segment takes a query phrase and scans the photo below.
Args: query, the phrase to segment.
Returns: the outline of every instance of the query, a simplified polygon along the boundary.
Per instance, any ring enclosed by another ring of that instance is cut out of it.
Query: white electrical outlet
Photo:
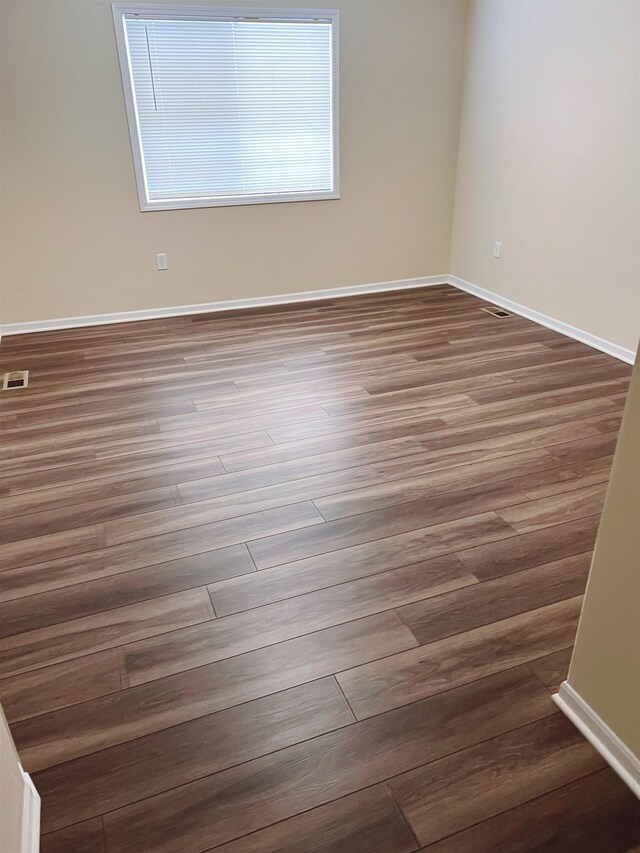
[[[160,253],[156,254],[156,258],[157,268],[159,271],[168,270],[168,262],[166,253]]]
[[[494,244],[494,248],[493,253],[494,257],[498,259],[501,257],[502,247],[502,242],[498,241],[497,240]]]

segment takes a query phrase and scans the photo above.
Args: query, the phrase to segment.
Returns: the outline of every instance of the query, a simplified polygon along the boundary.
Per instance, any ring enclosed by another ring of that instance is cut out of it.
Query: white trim
[[[248,8],[207,6],[191,6],[138,3],[111,3],[119,62],[140,210],[142,212],[272,203],[284,203],[340,199],[340,87],[339,10]],[[317,20],[331,23],[331,121],[332,143],[332,189],[316,191],[191,198],[149,200],[137,107],[132,80],[132,70],[124,20],[131,16],[183,18],[189,20],[260,18],[264,20],[283,21]]]
[[[635,356],[634,352],[533,310],[451,275],[436,275],[408,279],[293,293],[189,305],[74,317],[0,325],[0,340],[3,335],[14,335],[70,328],[110,324],[223,311],[283,304],[302,303],[310,300],[339,298],[349,296],[448,284],[513,312],[630,364],[634,364]]]
[[[41,800],[30,776],[20,767],[24,784],[23,814],[22,823],[22,849],[23,853],[38,853],[40,846],[40,822]]]
[[[17,793],[16,797],[5,797],[0,804],[0,844],[16,853],[38,853],[40,836],[40,797],[30,776],[24,771],[3,710],[0,705],[0,764],[3,774],[3,795],[13,787]]]
[[[110,324],[214,312],[220,312],[237,309],[296,303],[321,299],[332,299],[364,294],[434,286],[449,283],[447,275],[436,275],[408,279],[278,295],[221,301],[191,305],[94,315],[19,323],[11,323],[0,326],[0,335],[13,335],[48,331],[60,329]]]
[[[640,799],[640,760],[623,742],[569,683],[565,680],[561,685],[558,693],[553,695],[552,700],[574,724],[620,777],[630,788],[635,795]]]
[[[462,290],[501,307],[601,351],[630,364],[634,364],[636,354],[633,350],[625,348],[530,308],[498,294],[464,280],[451,274],[448,278],[449,283]]]

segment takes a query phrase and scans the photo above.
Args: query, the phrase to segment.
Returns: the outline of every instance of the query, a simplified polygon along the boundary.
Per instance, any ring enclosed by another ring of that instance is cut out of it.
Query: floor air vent
[[[482,308],[481,310],[492,315],[493,316],[499,318],[509,317],[512,316],[510,313],[503,309],[493,306]]]
[[[9,390],[21,388],[26,388],[28,385],[28,381],[29,371],[14,371],[12,372],[8,372],[4,374],[2,386],[2,390]]]

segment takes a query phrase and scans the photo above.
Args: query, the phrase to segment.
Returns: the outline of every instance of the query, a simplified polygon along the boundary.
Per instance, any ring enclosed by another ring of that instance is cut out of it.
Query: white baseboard
[[[621,778],[630,788],[636,796],[640,798],[640,760],[623,742],[571,686],[568,682],[564,681],[560,687],[559,692],[552,697],[554,701]]]
[[[25,334],[62,329],[120,323],[205,313],[220,312],[237,309],[296,303],[321,299],[331,299],[364,294],[408,289],[448,284],[549,328],[630,364],[634,364],[635,354],[632,350],[625,348],[534,310],[452,275],[436,275],[408,279],[302,292],[163,308],[141,310],[19,323],[11,323],[0,326],[0,336]]]
[[[120,323],[196,314],[275,305],[296,303],[321,299],[331,299],[378,292],[401,290],[445,284],[449,284],[448,275],[436,275],[408,279],[278,295],[212,302],[200,304],[93,315],[20,323],[11,323],[0,326],[0,335],[14,335],[80,327]]]
[[[3,710],[0,705],[0,849],[15,853],[38,853],[40,834],[40,798],[29,775],[24,771]]]
[[[22,770],[24,785],[24,793],[22,823],[22,840],[21,853],[37,853],[40,849],[40,829],[41,799],[36,789],[30,776]]]
[[[456,287],[480,298],[567,336],[630,364],[634,364],[636,354],[633,350],[625,348],[549,316],[455,276],[449,275],[448,282]]]

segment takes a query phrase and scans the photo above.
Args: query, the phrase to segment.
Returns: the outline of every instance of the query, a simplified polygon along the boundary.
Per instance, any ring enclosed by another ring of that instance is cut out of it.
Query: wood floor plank
[[[353,381],[345,385],[337,387],[325,385],[317,388],[297,389],[291,392],[277,395],[272,395],[247,391],[224,395],[202,393],[194,396],[193,403],[197,411],[228,410],[229,406],[243,405],[247,407],[255,407],[259,410],[272,410],[303,405],[322,404],[339,400],[349,400],[367,397],[367,393],[359,383]]]
[[[545,470],[515,478],[511,484],[518,488],[531,500],[536,500],[565,492],[573,491],[577,489],[607,483],[609,478],[613,456],[607,456],[568,466],[549,467]]]
[[[44,428],[47,422],[59,429],[68,425],[72,428],[82,424],[98,426],[104,424],[149,418],[169,417],[189,414],[195,411],[193,403],[187,400],[164,403],[158,400],[155,404],[149,403],[132,403],[123,407],[117,412],[109,411],[108,406],[97,403],[83,403],[80,398],[63,400],[60,405],[39,407],[35,406],[17,413],[11,429],[19,429],[26,433]],[[127,360],[132,358],[127,354]]]
[[[68,448],[74,449],[77,444],[95,446],[107,442],[127,441],[131,439],[153,436],[153,425],[150,420],[106,426],[78,428],[76,432],[61,431],[53,429],[49,430],[43,430],[42,434],[28,437],[21,433],[11,432],[7,433],[3,442],[3,446],[0,450],[0,461],[18,456],[27,456],[31,454],[40,454],[49,450],[55,450],[59,452]]]
[[[247,421],[245,415],[241,412],[234,411],[234,417],[221,417],[219,409],[212,413],[196,412],[171,416],[157,419],[158,428],[162,432],[194,426],[198,427],[208,425],[208,435],[212,436],[224,434],[230,434],[245,431]],[[283,423],[312,422],[320,420],[329,420],[327,413],[319,404],[284,409],[268,410],[264,412],[259,412],[253,407],[251,421],[252,429],[267,429]]]
[[[154,599],[13,636],[0,640],[0,677],[28,671],[134,641],[142,638],[211,620],[213,613],[206,591],[201,588]]]
[[[566,427],[562,425],[505,436],[442,449],[428,450],[422,445],[419,452],[383,460],[371,462],[371,467],[378,472],[384,473],[386,478],[391,479],[435,472],[474,464],[478,462],[489,462],[495,459],[504,459],[513,455],[531,459],[535,457],[543,458],[547,455],[555,459],[546,445],[560,439],[566,438]]]
[[[212,580],[240,575],[253,566],[244,543],[216,549],[216,533],[205,526],[181,535],[144,540],[144,549],[137,542],[100,549],[5,571],[1,574],[0,601],[11,601],[23,597],[60,589],[145,568],[150,570],[131,577],[132,584],[136,584],[136,579],[154,575],[159,590],[164,580],[168,587],[172,582],[171,575],[175,570],[175,583],[180,584],[180,577],[185,577],[200,567],[208,567]],[[121,583],[125,589],[129,582],[124,578],[113,581],[115,588]]]
[[[545,393],[490,403],[472,408],[468,406],[464,411],[457,409],[440,413],[439,417],[452,426],[463,424],[474,424],[497,418],[531,412],[539,412],[541,408],[564,411],[568,407],[574,407],[577,412],[597,412],[609,409],[615,410],[619,405],[612,396],[606,397],[601,388],[588,385]],[[620,392],[609,384],[610,392]]]
[[[399,609],[399,614],[421,643],[425,644],[547,605],[583,594],[591,561],[591,554],[585,553],[546,564],[540,565],[475,585],[468,593],[463,588],[433,600],[417,602]]]
[[[479,515],[350,547],[252,573],[251,579],[239,577],[209,585],[218,616],[222,616],[290,598],[310,592],[407,565],[415,564],[417,568],[423,566],[428,571],[430,560],[476,543],[484,543],[513,536],[513,530],[491,512]]]
[[[617,442],[617,431],[605,433],[555,444],[549,448],[549,452],[562,463],[582,462],[614,454]]]
[[[488,387],[514,386],[512,380],[499,373],[469,377],[458,377],[454,379],[430,384],[412,385],[408,387],[383,391],[373,395],[363,388],[363,394],[359,397],[379,399],[384,403],[414,400],[419,399],[425,401],[445,395],[466,394],[473,390]],[[331,402],[326,399],[325,403]]]
[[[125,376],[121,375],[106,379],[104,375],[95,376],[88,372],[87,377],[78,377],[73,384],[74,393],[81,394],[86,403],[103,398],[107,393],[117,405],[121,401],[128,402],[142,398],[151,399],[154,393],[153,387],[147,387],[140,376],[127,371]],[[198,391],[209,394],[233,394],[234,384],[228,380],[212,380],[202,376],[196,377],[186,386],[184,382],[177,382],[174,387],[162,389],[165,399],[174,400],[190,399]],[[40,383],[40,387],[33,383],[30,396],[32,400],[40,399],[61,400],[68,396],[69,381]]]
[[[12,723],[121,690],[121,678],[117,652],[114,648],[0,680],[0,701],[8,721]]]
[[[391,362],[391,366],[413,365],[414,361],[410,352],[394,353],[343,353],[336,357],[323,349],[321,353],[314,356],[298,356],[294,358],[283,358],[282,362],[287,368],[291,376],[297,378],[310,379],[314,376],[323,375],[327,369],[331,369],[337,364],[343,367],[360,370],[385,369]],[[312,329],[317,328],[317,324],[313,322]],[[331,325],[335,327],[335,321],[331,320]]]
[[[566,647],[574,638],[583,598],[578,597],[553,604],[404,652],[339,674],[338,681],[356,717],[361,720],[512,667],[518,666],[538,657]]]
[[[604,416],[619,406],[608,400],[595,400],[547,410],[530,412],[498,418],[477,424],[449,428],[437,417],[427,420],[420,418],[412,420],[409,424],[403,424],[402,419],[392,423],[385,423],[363,430],[348,430],[332,435],[261,447],[255,450],[238,451],[220,454],[225,469],[230,472],[312,456],[332,451],[349,449],[376,442],[411,436],[420,437],[430,449],[439,449],[526,431],[533,428],[537,429],[574,420],[582,415]]]
[[[73,506],[61,506],[39,512],[32,511],[24,515],[0,519],[0,546],[10,543],[76,528],[103,523],[132,514],[140,514],[175,506],[175,501],[170,488],[164,488],[84,502]]]
[[[3,546],[2,563],[0,570],[0,576],[5,571],[27,565],[44,562],[58,558],[94,550],[100,546],[99,529],[95,526],[87,526],[18,541]]]
[[[256,571],[245,545],[236,545],[224,550],[224,554],[217,553],[213,560],[208,552],[139,569],[115,574],[63,588],[15,599],[0,605],[0,639],[45,627],[179,592],[203,586],[226,577],[234,577]]]
[[[151,847],[156,853],[187,853],[204,850],[374,784],[415,767],[419,761],[433,760],[465,747],[474,738],[486,739],[554,712],[548,694],[530,673],[514,670],[411,705],[291,747],[105,815],[105,829],[108,853],[123,853]]]
[[[322,436],[279,444],[270,443],[255,450],[238,451],[220,454],[225,469],[229,472],[241,471],[251,468],[304,458],[341,450],[347,450],[379,442],[416,436],[424,437],[431,431],[441,431],[445,423],[436,417],[429,418],[420,417],[412,419],[401,418],[371,426],[366,429],[349,429]]]
[[[158,731],[175,725],[314,680],[368,661],[374,660],[417,645],[415,637],[394,613],[386,612],[348,623],[135,687],[13,725],[12,732],[23,760],[30,766],[48,767]]]
[[[193,400],[194,411],[201,423],[211,422],[218,423],[225,423],[231,420],[246,419],[256,415],[283,419],[287,416],[296,419],[302,419],[300,413],[320,407],[325,416],[329,416],[324,406],[338,400],[344,402],[367,398],[366,392],[355,384],[344,389],[331,389],[303,392],[293,395],[275,396],[271,398],[265,397],[258,400],[246,400],[237,392],[240,399],[223,401],[217,400]]]
[[[565,394],[569,388],[578,394],[580,388],[589,389],[601,386],[605,395],[624,390],[625,385],[624,378],[626,372],[621,364],[612,360],[599,359],[597,371],[590,370],[585,375],[584,371],[573,371],[569,373],[565,369],[556,375],[546,374],[542,377],[530,379],[522,379],[518,383],[518,395],[525,397],[533,395],[558,393]],[[470,398],[480,405],[490,404],[511,398],[507,382],[501,385],[489,386],[469,392]],[[600,379],[601,373],[605,375]],[[609,378],[610,373],[614,378]]]
[[[278,463],[250,470],[210,477],[179,484],[178,489],[183,502],[187,503],[242,493],[279,485],[290,489],[295,480],[311,480],[320,483],[324,475],[328,484],[337,482],[339,492],[344,483],[356,485],[367,481],[367,474],[376,471],[375,480],[390,477],[393,473],[397,479],[420,460],[420,471],[437,470],[448,465],[458,465],[473,461],[495,457],[499,452],[492,449],[462,450],[458,448],[434,454],[427,459],[427,454],[421,444],[412,440],[398,439],[390,442],[382,442],[358,449],[353,453],[329,453],[289,462]],[[393,461],[397,461],[399,474],[394,471]]]
[[[258,569],[264,569],[287,562],[324,553],[422,528],[442,522],[475,515],[480,512],[521,504],[521,494],[512,488],[508,482],[498,483],[452,492],[440,497],[417,500],[332,521],[318,526],[315,532],[296,531],[251,541],[248,546]]]
[[[388,789],[381,784],[344,797],[231,842],[215,848],[217,853],[321,853],[409,853],[418,849],[414,838]]]
[[[232,421],[250,420],[253,416],[266,417],[274,422],[307,420],[312,413],[315,421],[315,412],[320,411],[318,418],[328,419],[328,414],[322,404],[327,402],[327,397],[345,401],[359,399],[366,396],[365,392],[355,386],[347,386],[347,390],[336,389],[334,395],[331,390],[311,392],[307,395],[303,392],[298,395],[272,398],[264,397],[258,400],[231,399],[226,401],[214,400],[209,401],[201,400],[193,401],[194,412],[190,415],[196,423],[226,424]],[[158,427],[174,424],[174,428],[179,427],[178,417],[164,420],[158,419]]]
[[[527,533],[467,549],[462,548],[457,552],[460,559],[481,582],[561,559],[591,552],[595,542],[600,517],[596,514],[559,524],[555,524]]]
[[[285,504],[291,500],[311,499],[327,494],[337,493],[357,486],[380,481],[381,476],[371,464],[362,466],[340,468],[305,477],[297,477],[295,469],[283,473],[282,482],[277,482],[252,488],[250,478],[245,477],[244,482],[247,488],[232,492],[234,478],[238,484],[244,481],[235,475],[225,475],[226,480],[222,482],[222,490],[229,489],[227,494],[210,497],[211,491],[218,491],[211,477],[194,482],[180,483],[177,488],[182,503],[205,502],[214,513],[226,504],[238,506],[238,514],[243,514],[247,506],[264,501]],[[257,478],[262,477],[262,470]]]
[[[545,345],[525,344],[508,347],[495,347],[491,345],[488,349],[479,348],[478,356],[473,359],[472,370],[480,365],[485,371],[496,368],[491,362],[501,364],[506,354],[514,356],[509,363],[510,369],[516,369],[521,363],[523,357],[528,357],[525,366],[558,362],[568,359],[575,359],[591,355],[591,350],[575,341],[568,341],[560,352]],[[469,359],[466,353],[453,353],[448,359],[434,359],[430,348],[426,346],[424,350],[412,353],[416,361],[428,363],[429,367],[437,372],[446,365],[448,366],[463,361],[468,363]]]
[[[568,384],[564,387],[549,390],[538,383],[517,383],[517,395],[504,399],[504,395],[497,389],[487,388],[469,392],[467,396],[479,406],[478,415],[479,420],[492,417],[529,411],[548,406],[556,407],[588,400],[612,398],[624,391],[622,383],[617,380],[607,380],[572,386]],[[476,409],[469,409],[467,413],[461,411],[450,411],[443,418],[450,424],[469,422],[475,422],[471,414]]]
[[[353,344],[335,344],[324,348],[335,356],[342,356],[348,351],[384,353],[418,353],[422,355],[428,352],[434,360],[456,354],[468,353],[470,357],[487,350],[520,353],[525,345],[537,344],[536,350],[548,346],[554,339],[553,333],[549,334],[531,330],[521,326],[509,333],[479,336],[468,323],[465,330],[459,323],[454,330],[450,324],[448,330],[440,327],[425,338],[417,328],[407,325],[416,320],[408,320],[404,331],[400,330],[390,333],[379,331],[379,342],[369,340],[359,341],[355,349]]]
[[[443,436],[436,448],[431,440],[421,440],[421,444],[424,449],[439,454],[452,448],[466,447],[467,450],[484,449],[491,447],[509,451],[527,449],[535,447],[548,447],[567,440],[591,436],[598,433],[598,425],[605,415],[583,418],[579,424],[568,424],[563,422],[544,427],[536,427],[526,423],[527,429],[511,431],[507,428],[491,429],[484,439],[468,434],[464,436],[457,435]]]
[[[402,438],[358,447],[345,451],[336,451],[305,458],[224,474],[219,477],[208,477],[185,484],[180,484],[180,493],[185,502],[208,499],[307,478],[325,473],[332,473],[363,468],[377,462],[424,452],[423,445],[411,438]]]
[[[557,693],[562,682],[567,678],[573,647],[570,647],[529,662],[528,666],[532,671],[550,691],[552,693]]]
[[[234,383],[240,392],[258,394],[268,392],[279,394],[285,394],[310,388],[322,387],[330,377],[333,386],[345,388],[350,382],[356,382],[366,388],[368,384],[377,381],[391,369],[401,375],[407,374],[412,376],[425,374],[425,368],[409,355],[388,355],[384,363],[368,365],[366,360],[359,365],[349,370],[348,374],[339,374],[329,366],[300,370],[276,377],[266,377],[240,378]]]
[[[354,718],[333,677],[328,677],[194,720],[39,772],[37,767],[28,768],[43,801],[42,826],[45,832],[116,809],[333,730],[349,725]]]
[[[40,853],[91,853],[106,853],[105,841],[101,816],[91,819],[55,832],[42,835],[40,841]]]
[[[591,515],[601,511],[606,491],[606,482],[558,494],[497,510],[503,519],[521,533],[531,532],[551,524]]]
[[[431,853],[532,853],[543,850],[555,853],[587,850],[591,853],[623,853],[636,849],[640,842],[640,811],[637,800],[609,767],[542,796],[426,848]]]
[[[610,416],[611,411],[619,411],[619,403],[606,397],[571,403],[562,406],[548,407],[541,411],[537,409],[514,414],[508,414],[468,424],[458,425],[424,437],[430,447],[439,446],[448,446],[452,443],[465,443],[465,439],[475,441],[485,437],[491,437],[520,432],[528,429],[554,425],[582,417],[602,415],[600,420]]]
[[[187,482],[193,479],[213,477],[224,473],[221,463],[215,458],[211,460],[198,460],[171,467],[155,469],[151,473],[138,475],[134,473],[101,478],[40,489],[19,491],[23,483],[17,484],[10,491],[10,495],[0,501],[0,511],[4,519],[29,512],[40,512],[64,506],[71,506],[102,499],[113,498],[132,493],[148,491]]]
[[[45,453],[35,453],[30,456],[16,456],[2,461],[2,471],[3,483],[10,483],[28,473],[39,472],[43,477],[45,471],[47,476],[53,480],[60,468],[87,463],[96,464],[96,451],[91,445],[87,446]]]
[[[390,789],[421,844],[426,846],[596,771],[605,766],[604,760],[564,716],[557,714],[532,723],[411,771],[390,781]]]
[[[622,421],[622,410],[619,410],[619,413],[602,420],[598,423],[597,427],[599,431],[605,434],[615,431],[619,431]]]
[[[471,365],[465,365],[465,372],[467,376],[480,375],[491,372],[499,372],[514,371],[519,368],[531,370],[530,365],[545,366],[551,363],[557,364],[569,360],[581,360],[589,355],[583,352],[576,347],[563,352],[551,351],[520,354],[516,356],[512,354],[502,354],[492,359],[485,359]],[[453,380],[457,377],[459,369],[456,365],[443,364],[439,367],[430,365],[423,378],[403,378],[399,376],[392,380],[386,379],[376,382],[364,382],[363,387],[371,394],[384,393],[393,390],[399,390],[440,381],[444,382]],[[426,352],[423,359],[428,360],[430,356]]]
[[[271,382],[287,381],[291,374],[282,360],[265,361],[257,364],[241,366],[240,364],[226,365],[213,357],[204,360],[191,359],[189,363],[179,360],[160,369],[155,364],[139,366],[138,376],[144,387],[158,390],[166,388],[170,389],[176,384],[183,382],[197,382],[202,380],[222,384],[228,381],[235,382],[244,378],[256,381],[258,377]],[[404,358],[401,354],[398,358],[404,362]]]
[[[413,314],[406,311],[398,311],[391,315],[379,318],[374,322],[368,322],[348,331],[342,340],[326,342],[322,349],[329,353],[378,351],[375,344],[405,343],[404,352],[419,348],[423,350],[463,337],[476,336],[484,324],[477,317],[470,319],[468,311],[444,316],[440,313],[436,316],[432,314],[433,308],[427,310],[429,322],[425,323],[424,307],[419,311],[415,305]],[[519,332],[526,331],[526,324],[515,324],[512,329],[513,337]],[[494,344],[499,347],[502,342]]]
[[[529,478],[524,475],[540,472],[557,465],[546,451],[530,451],[506,457],[498,457],[490,460],[432,472],[427,475],[420,474],[395,481],[388,479],[381,483],[365,486],[325,497],[314,498],[315,505],[327,521],[430,497],[508,479],[518,478],[519,482],[512,485],[528,498],[529,488],[534,489],[539,483],[539,477]],[[489,502],[486,507],[492,508]]]
[[[594,435],[601,439],[596,427],[587,422],[575,424],[562,424],[479,441],[427,451],[422,443],[412,438],[396,439],[279,463],[272,464],[190,482],[187,488],[181,485],[180,490],[187,500],[201,500],[285,482],[296,479],[369,465],[388,474],[395,472],[394,459],[405,475],[414,471],[413,467],[419,460],[421,472],[493,458],[538,447],[554,446],[571,438]]]
[[[67,352],[60,352],[54,355],[49,353],[43,354],[32,353],[28,356],[12,356],[2,353],[2,361],[3,369],[8,370],[28,369],[33,370],[42,365],[53,367],[70,364],[82,364],[85,359],[84,353],[79,353],[72,351]],[[27,365],[23,368],[18,366],[22,364]],[[20,361],[14,360],[19,358],[24,359]]]
[[[98,461],[133,454],[143,453],[147,450],[169,449],[173,447],[188,444],[196,445],[200,442],[205,442],[213,447],[212,455],[220,456],[222,453],[248,451],[255,448],[272,446],[272,442],[265,430],[253,430],[248,422],[244,432],[210,437],[210,427],[206,425],[164,432],[159,432],[146,436],[93,443]]]
[[[358,483],[380,482],[380,477],[368,465],[358,468],[328,473],[249,490],[206,500],[187,501],[185,506],[173,507],[165,511],[161,508],[156,512],[147,512],[143,519],[133,515],[106,525],[105,529],[109,541],[118,542],[133,541],[139,538],[142,524],[146,537],[208,523],[235,518],[269,509],[274,509],[351,488]],[[189,497],[198,492],[198,486],[191,490],[187,483],[184,490],[178,485],[179,496],[184,500],[183,495]]]
[[[141,472],[132,469],[110,476],[107,472],[85,465],[56,470],[53,474],[62,475],[59,479],[49,471],[23,475],[18,482],[14,478],[8,490],[11,498],[7,503],[8,514],[23,514],[28,499],[33,499],[35,509],[49,509],[57,505],[55,495],[60,494],[60,503],[81,503],[85,497],[90,500],[111,495],[125,494],[129,491],[141,491],[222,474],[224,470],[218,458],[205,456],[190,460],[178,459],[177,463],[157,466]]]
[[[193,526],[198,529],[193,533],[191,527],[178,529],[167,533],[155,533],[152,525],[147,529],[146,515],[137,516],[137,535],[133,532],[128,524],[122,528],[118,522],[104,524],[105,538],[107,545],[115,545],[143,539],[150,543],[191,536],[196,537],[204,532],[214,538],[218,548],[241,543],[255,535],[268,537],[282,533],[320,524],[323,519],[311,501],[297,503],[258,511],[240,517],[205,523],[200,519],[201,523]]]
[[[443,409],[452,409],[471,405],[476,406],[470,396],[466,394],[444,394],[438,397],[425,399],[421,394],[415,391],[410,391],[391,396],[387,399],[384,395],[373,397],[369,395],[354,399],[322,403],[322,409],[332,420],[364,414],[383,413],[419,409],[425,412]]]
[[[426,564],[412,565],[309,593],[305,595],[217,619],[207,624],[195,625],[163,638],[160,634],[138,642],[130,642],[121,649],[123,674],[131,686],[293,638],[308,633],[398,607],[412,601],[434,596],[475,583],[475,579],[465,570],[454,556],[443,556]]]
[[[411,409],[407,406],[402,410],[394,409],[333,418],[326,417],[321,423],[300,423],[268,428],[268,434],[276,445],[316,438],[329,437],[357,429],[363,432],[380,428],[381,431],[401,426],[423,425],[426,432],[433,427],[433,420],[440,427],[444,425],[443,417],[448,410],[446,405],[440,407],[418,408]]]
[[[542,390],[552,390],[561,387],[565,388],[574,385],[589,384],[595,381],[624,378],[628,379],[630,374],[623,364],[602,354],[583,354],[581,357],[558,363],[551,371],[546,364],[520,367],[512,365],[504,371],[504,375],[519,385],[537,381],[541,383],[538,387]]]
[[[203,439],[197,441],[160,447],[150,447],[145,450],[130,449],[126,452],[112,457],[103,452],[99,455],[93,448],[38,456],[16,458],[14,466],[3,463],[3,482],[14,483],[18,478],[21,490],[36,488],[46,488],[63,483],[75,483],[118,474],[142,471],[148,471],[195,460],[210,461],[217,458],[220,450],[220,442]],[[260,433],[252,440],[245,437],[246,443],[257,447],[270,446],[271,442],[266,433]]]

